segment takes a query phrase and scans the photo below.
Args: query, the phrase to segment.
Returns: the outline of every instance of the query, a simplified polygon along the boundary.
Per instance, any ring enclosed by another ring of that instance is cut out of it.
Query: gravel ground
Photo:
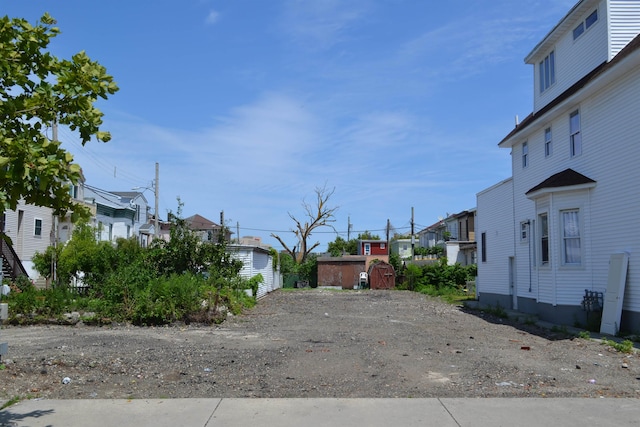
[[[4,326],[0,332],[0,340],[9,342],[9,353],[3,360],[5,368],[0,371],[0,399],[14,396],[59,399],[125,398],[265,397],[360,397],[640,397],[640,355],[619,353],[595,340],[576,339],[531,325],[515,323],[475,311],[468,311],[419,294],[403,291],[338,291],[315,289],[275,292],[259,301],[256,307],[217,326],[178,325],[150,328],[127,326]]]

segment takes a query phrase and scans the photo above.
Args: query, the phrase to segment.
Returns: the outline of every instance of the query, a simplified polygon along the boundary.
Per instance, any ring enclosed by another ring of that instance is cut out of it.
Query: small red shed
[[[371,264],[368,271],[369,279],[370,289],[393,289],[395,286],[395,271],[392,265],[386,262],[380,261]]]

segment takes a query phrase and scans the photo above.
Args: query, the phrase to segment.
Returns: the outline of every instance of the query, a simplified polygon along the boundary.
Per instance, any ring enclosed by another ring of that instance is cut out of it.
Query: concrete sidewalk
[[[26,400],[0,411],[0,427],[11,426],[92,427],[167,426],[232,427],[236,426],[285,427],[351,426],[386,427],[391,425],[400,426],[476,427],[521,426],[629,426],[640,424],[640,399],[591,399],[497,398],[475,399],[459,398],[387,399],[256,399],[213,398],[209,399],[99,400]]]

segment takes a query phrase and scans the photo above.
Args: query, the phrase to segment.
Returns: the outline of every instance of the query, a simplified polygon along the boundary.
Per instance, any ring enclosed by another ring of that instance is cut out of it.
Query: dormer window
[[[544,58],[539,64],[540,86],[540,92],[543,92],[555,83],[555,53],[553,50],[549,55]]]
[[[598,20],[598,16],[597,9],[596,9],[587,17],[585,21],[585,25],[586,29],[588,29]]]
[[[597,22],[598,18],[597,8],[584,20],[586,21],[581,22],[574,28],[573,33],[573,39],[575,40],[579,37],[588,29]]]

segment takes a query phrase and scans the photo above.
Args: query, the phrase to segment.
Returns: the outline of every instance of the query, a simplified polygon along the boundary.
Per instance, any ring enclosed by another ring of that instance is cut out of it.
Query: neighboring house
[[[0,231],[11,239],[13,252],[4,241],[2,245],[2,251],[3,273],[9,277],[13,277],[20,272],[27,274],[39,286],[45,286],[45,280],[41,278],[35,269],[32,259],[36,252],[44,253],[48,247],[64,243],[70,238],[73,227],[69,214],[63,217],[54,216],[51,208],[25,204],[22,200],[18,205],[16,210],[6,211],[1,219]],[[70,185],[70,193],[75,203],[83,204],[84,182],[83,180],[77,185]],[[95,214],[95,209],[87,205],[91,215]],[[21,262],[15,265],[16,258]]]
[[[84,199],[86,203],[93,204],[96,210],[95,225],[97,228],[97,240],[102,241],[114,242],[119,238],[123,238],[127,239],[136,235],[134,231],[147,222],[145,215],[140,214],[140,207],[133,203],[130,198],[121,196],[117,194],[91,186],[85,184],[84,195]]]
[[[412,248],[412,239],[395,239],[390,242],[390,248],[391,254],[398,255],[400,259],[411,259],[413,255]]]
[[[153,217],[150,212],[151,208],[146,198],[142,192],[134,191],[110,191],[110,193],[119,197],[120,203],[124,204],[128,204],[135,209],[134,222],[133,220],[132,236],[135,236],[142,247],[147,247],[153,238],[155,233],[155,227]]]
[[[477,248],[475,238],[475,226],[476,208],[453,215],[451,215],[445,223],[449,225],[450,233],[449,238],[445,243],[445,254],[449,265],[457,264],[468,265],[476,264],[477,252]]]
[[[23,270],[17,265],[3,271],[12,278],[19,272],[25,273],[34,280],[40,276],[35,270],[32,259],[36,252],[43,253],[53,244],[54,233],[52,209],[33,205],[28,205],[21,201],[18,205],[16,210],[6,211],[4,215],[2,232],[11,239],[13,250],[25,269]],[[3,267],[10,267],[6,264],[14,257],[9,253],[4,253],[3,247]]]
[[[258,274],[262,274],[263,280],[258,287],[257,297],[260,298],[266,295],[270,292],[283,287],[282,277],[278,269],[273,269],[273,259],[269,249],[257,246],[241,245],[227,245],[227,250],[235,259],[242,260],[243,266],[240,272],[240,276],[247,279],[251,279]]]
[[[441,218],[439,221],[432,225],[421,230],[417,233],[418,237],[419,246],[425,248],[429,249],[444,243],[444,233],[446,229],[444,221]]]
[[[578,2],[525,58],[525,62],[533,66],[534,111],[513,129],[498,145],[511,151],[512,178],[478,193],[477,231],[481,235],[478,268],[478,295],[480,302],[493,305],[498,303],[563,324],[572,324],[586,318],[580,304],[586,291],[606,292],[610,255],[622,252],[630,254],[620,329],[640,331],[640,236],[636,225],[640,203],[637,187],[640,177],[637,161],[640,156],[640,123],[637,119],[640,111],[640,1],[600,0],[584,0]]]
[[[219,225],[198,214],[197,214],[184,219],[187,225],[190,229],[198,234],[203,242],[217,242],[222,229],[223,228]],[[225,232],[225,240],[229,242],[232,233],[227,229]]]
[[[388,256],[389,253],[388,250],[387,242],[382,240],[358,240],[358,244],[357,255],[363,255],[367,256],[372,255]]]

